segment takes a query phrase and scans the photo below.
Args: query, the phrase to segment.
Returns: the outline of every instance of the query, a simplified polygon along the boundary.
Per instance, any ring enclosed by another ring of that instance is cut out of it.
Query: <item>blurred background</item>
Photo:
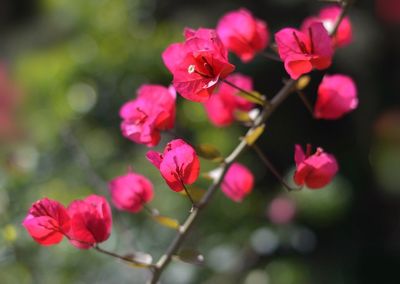
[[[93,251],[80,251],[65,242],[53,247],[39,247],[20,225],[31,203],[45,196],[67,203],[95,192],[109,197],[105,182],[126,172],[129,165],[155,182],[156,196],[151,205],[167,215],[183,221],[189,209],[188,200],[168,189],[156,170],[144,157],[147,148],[124,139],[120,133],[118,112],[121,105],[134,97],[135,91],[142,83],[170,84],[171,76],[163,65],[160,55],[168,44],[181,40],[183,27],[214,27],[221,16],[228,11],[245,7],[267,22],[272,33],[284,26],[298,26],[305,17],[315,13],[326,4],[315,0],[212,0],[90,0],[82,1],[60,0],[0,0],[0,282],[5,284],[50,283],[145,283],[146,271],[130,267]],[[292,95],[273,116],[259,144],[278,169],[290,179],[293,172],[293,145],[310,143],[336,155],[340,165],[340,173],[331,185],[320,191],[305,190],[288,194],[251,151],[240,157],[240,161],[250,167],[256,176],[256,186],[253,193],[240,204],[234,203],[219,192],[199,221],[184,246],[200,250],[206,262],[200,267],[173,261],[163,276],[163,283],[173,284],[202,283],[286,284],[399,283],[400,243],[400,2],[396,0],[357,1],[350,13],[355,38],[349,47],[338,50],[333,65],[327,72],[348,74],[354,78],[358,86],[360,104],[357,110],[337,121],[317,121],[312,119],[298,97]],[[135,251],[145,251],[158,258],[174,236],[174,231],[153,222],[144,212],[136,215],[114,211],[113,233],[103,247],[124,254]],[[213,143],[226,155],[232,150],[246,129],[238,124],[228,128],[218,129],[209,124],[201,105],[178,98],[177,133],[194,144]],[[238,71],[253,76],[257,90],[271,96],[282,86],[282,79],[287,77],[281,64],[260,57],[245,66],[232,55]],[[312,82],[305,91],[313,101],[323,73],[314,73]],[[215,164],[202,160],[203,171],[214,168]],[[160,143],[160,150],[171,137],[167,134]],[[198,186],[206,188],[207,180],[200,180]]]

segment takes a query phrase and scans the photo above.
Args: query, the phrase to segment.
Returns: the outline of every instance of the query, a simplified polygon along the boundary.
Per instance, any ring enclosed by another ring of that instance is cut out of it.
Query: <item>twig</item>
[[[244,89],[229,81],[225,79],[222,79],[221,81],[236,89],[254,99],[257,101],[261,101],[262,99],[256,96],[250,92]],[[263,105],[268,104],[268,102],[267,101],[263,101]]]
[[[305,106],[311,115],[313,118],[314,116],[313,108],[311,104],[307,98],[302,91],[298,90],[297,89],[297,93],[299,97],[302,101]]]
[[[282,62],[281,58],[275,54],[270,52],[262,52],[259,54],[265,58],[275,61],[280,62]]]
[[[93,247],[95,250],[103,254],[122,260],[126,262],[131,263],[135,265],[142,266],[151,269],[152,269],[156,266],[153,264],[143,263],[135,260],[130,257],[122,256],[117,254],[113,252],[108,251],[101,248],[97,245]]]
[[[256,144],[253,144],[252,147],[262,161],[272,173],[282,184],[289,192],[299,190],[298,188],[293,188],[288,184],[286,182],[275,168],[273,164],[271,163],[267,157]]]

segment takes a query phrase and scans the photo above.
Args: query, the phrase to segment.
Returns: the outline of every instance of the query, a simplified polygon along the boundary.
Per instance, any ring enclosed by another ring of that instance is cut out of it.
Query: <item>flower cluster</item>
[[[67,237],[71,244],[80,249],[87,249],[92,247],[99,243],[103,242],[109,238],[111,232],[112,222],[112,216],[110,206],[104,197],[96,195],[91,195],[82,200],[76,200],[70,203],[67,209],[59,202],[46,198],[36,201],[29,210],[28,214],[24,220],[23,225],[34,240],[40,244],[45,246],[57,244],[62,241],[63,236]]]

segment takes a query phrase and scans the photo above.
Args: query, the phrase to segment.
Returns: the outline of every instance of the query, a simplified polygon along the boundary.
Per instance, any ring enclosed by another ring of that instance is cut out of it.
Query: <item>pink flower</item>
[[[185,29],[185,43],[173,43],[163,52],[162,57],[165,65],[173,75],[173,84],[175,88],[181,95],[189,100],[197,102],[203,102],[207,100],[215,88],[218,82],[228,76],[235,69],[234,65],[230,64],[227,57],[227,51],[214,30],[201,28],[197,30]]]
[[[141,175],[129,171],[127,174],[115,178],[109,183],[109,187],[112,198],[113,203],[118,209],[136,213],[142,210],[144,204],[151,201],[154,195],[153,190],[153,185],[148,179]]]
[[[276,224],[287,224],[291,222],[295,216],[296,212],[296,206],[294,202],[290,199],[283,197],[278,197],[274,199],[273,199],[270,204],[267,212],[268,216],[271,221],[272,222]]]
[[[175,119],[175,102],[176,96],[175,91],[172,87],[168,89],[159,85],[144,85],[139,88],[137,98],[124,104],[120,111],[120,115],[123,120],[121,124],[121,128],[123,136],[137,143],[144,144],[150,147],[158,144],[160,139],[160,131],[173,128]]]
[[[204,104],[208,116],[213,124],[217,126],[225,126],[229,125],[233,122],[234,118],[234,114],[235,110],[249,111],[254,105],[245,99],[236,95],[239,91],[236,89],[225,83],[222,83],[219,88],[217,92],[211,96],[209,100]],[[247,91],[253,91],[253,86],[252,80],[250,77],[236,73],[238,74],[229,75],[226,80]]]
[[[47,198],[36,201],[31,207],[27,215],[22,224],[34,240],[40,244],[45,246],[57,244],[61,242],[64,235],[69,231],[70,225],[70,219],[64,206],[58,202]]]
[[[318,95],[314,111],[315,118],[326,119],[337,119],[356,108],[358,104],[357,91],[356,86],[352,79],[348,76],[342,75],[336,74],[338,75],[325,75],[318,89]]]
[[[276,33],[275,37],[280,57],[284,62],[285,68],[292,79],[298,79],[301,75],[309,72],[314,68],[321,70],[328,68],[331,64],[333,53],[333,49],[331,45],[331,40],[326,30],[321,23],[312,23],[304,32],[291,28],[285,28]]]
[[[223,193],[229,198],[236,202],[240,202],[253,190],[254,179],[253,175],[246,167],[239,163],[233,163],[228,170],[225,176],[221,186]]]
[[[222,41],[227,48],[238,56],[243,62],[247,62],[253,59],[256,53],[265,49],[269,40],[269,33],[265,22],[256,18],[246,9],[243,8],[238,10],[229,12],[222,17],[218,23],[217,32]]]
[[[322,148],[317,148],[317,152],[311,155],[311,145],[307,144],[307,153],[304,153],[300,145],[295,145],[295,154],[296,170],[294,176],[294,180],[297,185],[302,186],[305,184],[308,188],[313,189],[318,189],[323,187],[330,183],[333,178],[338,170],[338,166],[335,157],[332,155],[325,153]]]
[[[194,149],[184,141],[181,139],[176,139],[168,143],[163,154],[153,151],[149,151],[146,156],[149,161],[160,170],[161,174],[171,189],[178,192],[184,190],[184,184],[191,184],[195,182],[199,176],[200,164],[198,157]]]
[[[322,23],[325,29],[330,33],[332,32],[338,18],[341,12],[341,8],[337,6],[331,6],[323,9],[319,12],[318,16],[314,17],[310,17],[305,20],[302,25],[302,30],[306,30],[313,24],[318,22]],[[352,27],[350,22],[349,17],[345,17],[341,22],[337,30],[336,35],[332,37],[333,46],[342,47],[348,45],[352,40]]]
[[[111,233],[112,219],[111,210],[107,201],[104,197],[96,195],[91,195],[83,200],[74,200],[68,207],[68,212],[71,218],[71,226],[68,235],[71,243],[76,247],[82,249],[87,249],[108,239]]]

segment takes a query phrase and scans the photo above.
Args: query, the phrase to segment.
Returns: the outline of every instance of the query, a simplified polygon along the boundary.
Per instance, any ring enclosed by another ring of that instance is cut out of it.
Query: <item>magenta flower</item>
[[[254,178],[252,172],[243,165],[239,163],[233,163],[228,170],[221,185],[222,190],[225,195],[232,200],[236,202],[241,202],[244,198],[246,196],[252,191],[254,182]]]
[[[184,190],[184,184],[192,184],[197,180],[200,170],[200,163],[197,155],[194,149],[184,141],[181,139],[176,139],[168,143],[163,154],[153,151],[149,151],[146,156],[149,161],[160,170],[162,176],[171,189],[177,192]]]
[[[326,119],[337,119],[356,108],[358,104],[357,91],[356,86],[354,82],[350,77],[343,75],[336,74],[338,75],[325,75],[318,89],[318,95],[314,111],[315,118]]]
[[[331,6],[325,8],[320,11],[318,15],[314,17],[310,17],[305,20],[302,25],[302,30],[306,30],[313,24],[318,22],[322,23],[325,29],[330,33],[332,32],[338,18],[341,12],[341,8],[337,6]],[[352,26],[349,17],[345,17],[341,22],[339,26],[335,35],[332,39],[333,46],[338,47],[343,47],[349,44],[352,40]]]
[[[218,23],[217,28],[217,32],[222,41],[227,48],[238,56],[243,62],[247,62],[253,59],[256,53],[261,51],[266,48],[269,40],[269,31],[265,22],[256,18],[246,9],[243,8],[238,10],[229,12],[222,17]]]
[[[326,30],[321,23],[312,23],[305,31],[301,31],[291,28],[284,28],[274,35],[278,48],[279,54],[284,63],[286,71],[287,71],[292,79],[298,79],[301,75],[309,72],[314,68],[321,70],[328,68],[331,64],[333,53],[333,49],[331,45],[331,40]]]
[[[109,184],[109,188],[112,198],[113,203],[118,209],[136,213],[142,210],[144,204],[151,201],[154,195],[152,183],[148,179],[143,176],[133,172],[129,171],[126,175],[115,177]]]
[[[311,145],[307,144],[307,153],[304,153],[300,145],[295,145],[295,156],[296,170],[294,176],[294,180],[297,185],[302,186],[305,184],[308,188],[313,189],[318,189],[323,187],[330,183],[333,178],[338,170],[338,165],[334,156],[329,154],[325,153],[322,148],[317,148],[317,152],[311,155]]]
[[[171,87],[169,89],[159,85],[143,85],[137,90],[138,95],[137,98],[124,104],[120,110],[120,115],[123,120],[121,124],[121,128],[123,136],[137,143],[144,144],[150,147],[158,144],[160,139],[160,131],[173,128],[175,119],[175,103],[176,95],[175,90]]]
[[[36,201],[31,207],[27,215],[22,224],[34,240],[40,244],[47,246],[57,244],[61,242],[64,235],[69,231],[70,225],[70,219],[64,206],[58,202],[47,198]]]
[[[189,100],[197,102],[203,102],[207,100],[217,85],[220,80],[226,78],[235,69],[234,65],[230,64],[227,57],[227,51],[214,30],[201,28],[197,30],[185,29],[185,43],[173,43],[163,52],[162,57],[165,65],[173,75],[173,84],[176,90],[184,97]]]
[[[229,125],[233,122],[234,118],[234,114],[235,110],[248,111],[254,106],[254,104],[241,97],[237,96],[238,90],[227,84],[222,83],[219,88],[217,92],[211,96],[209,100],[204,104],[207,114],[213,124],[217,126],[225,126]],[[251,78],[247,76],[236,73],[227,77],[227,81],[228,81],[241,88],[249,92],[253,91],[253,83]]]
[[[68,235],[71,243],[76,247],[82,249],[87,249],[108,239],[111,233],[112,219],[111,209],[107,201],[104,197],[96,195],[91,195],[83,200],[74,200],[68,207],[68,212],[71,218],[71,226]]]

